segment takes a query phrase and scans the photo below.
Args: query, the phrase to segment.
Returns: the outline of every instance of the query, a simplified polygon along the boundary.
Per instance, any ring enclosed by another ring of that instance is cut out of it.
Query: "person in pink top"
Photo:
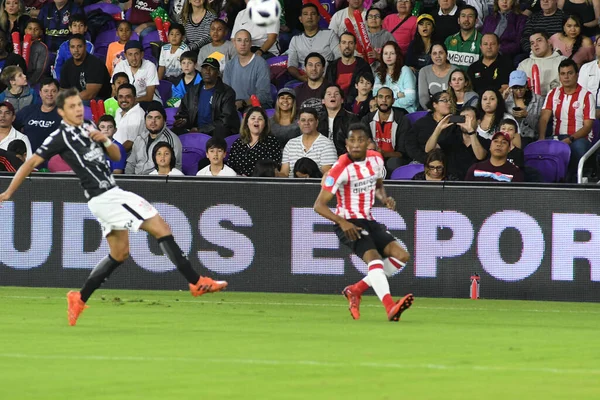
[[[414,37],[417,27],[417,17],[411,15],[412,4],[412,0],[396,0],[397,14],[391,14],[386,17],[383,22],[383,29],[388,31],[393,35],[401,50],[403,55],[406,55],[407,50],[410,43]]]
[[[556,33],[549,38],[549,43],[564,56],[575,61],[579,67],[583,64],[593,60],[595,57],[595,48],[590,38],[582,34],[582,24],[580,18],[576,15],[569,15],[564,18],[563,23],[563,32]]]

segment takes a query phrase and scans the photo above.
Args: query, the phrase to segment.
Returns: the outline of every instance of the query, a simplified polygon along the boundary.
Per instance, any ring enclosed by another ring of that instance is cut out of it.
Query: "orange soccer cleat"
[[[357,294],[352,291],[352,285],[345,287],[342,293],[347,299],[349,303],[349,310],[351,315],[353,319],[358,320],[360,317],[360,309],[361,295]]]
[[[228,284],[226,281],[216,281],[208,277],[202,277],[202,275],[196,284],[189,284],[190,291],[193,296],[196,297],[200,296],[206,293],[211,293],[218,292],[226,288]]]
[[[68,309],[68,321],[70,326],[74,326],[84,309],[89,307],[81,299],[80,292],[74,291],[69,291],[67,295]]]
[[[414,301],[414,297],[412,294],[408,294],[401,299],[389,310],[388,315],[388,321],[399,321],[401,314],[409,308],[410,308]]]

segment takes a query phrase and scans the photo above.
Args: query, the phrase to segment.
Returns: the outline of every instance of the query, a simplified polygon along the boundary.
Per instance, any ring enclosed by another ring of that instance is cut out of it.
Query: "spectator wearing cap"
[[[281,145],[283,148],[290,139],[300,136],[301,132],[297,122],[297,117],[296,96],[294,90],[290,88],[283,88],[278,91],[277,98],[275,105],[275,114],[270,118],[271,134],[281,141]]]
[[[220,62],[214,58],[209,57],[202,62],[200,72],[202,76],[202,82],[189,88],[182,101],[179,110],[176,115],[174,126],[177,132],[183,132],[187,130],[201,132],[213,136],[219,136],[223,137],[238,134],[240,127],[240,122],[236,107],[236,94],[233,88],[224,83],[220,76]]]
[[[501,91],[506,90],[510,72],[514,69],[510,57],[499,54],[500,44],[497,34],[491,33],[486,33],[481,38],[481,52],[482,56],[479,60],[468,67],[467,72],[473,84],[473,90],[478,93],[489,88]]]
[[[516,70],[510,73],[509,84],[509,89],[503,93],[506,97],[506,111],[514,117],[518,124],[518,132],[520,132],[522,139],[522,148],[524,148],[536,138],[538,133],[538,125],[544,101],[543,97],[537,94],[533,93],[527,83],[527,76],[524,71]]]
[[[106,99],[110,97],[111,93],[110,78],[106,66],[103,61],[91,54],[87,53],[86,46],[86,40],[84,36],[80,34],[74,34],[69,41],[69,48],[72,58],[65,61],[61,70],[60,87],[64,89],[75,87],[80,93],[81,99],[86,103],[93,99]]]
[[[496,132],[492,138],[490,146],[490,159],[476,163],[470,167],[464,180],[471,181],[511,182],[524,182],[524,176],[522,171],[516,166],[509,162],[507,158],[511,145],[511,138],[509,134],[505,132]]]
[[[234,41],[234,45],[236,49],[236,55],[225,67],[223,74],[223,82],[233,88],[236,94],[236,108],[241,111],[245,110],[252,105],[251,96],[255,95],[258,99],[262,107],[266,109],[271,108],[272,102],[270,91],[270,70],[265,60],[261,57],[255,57],[251,50],[251,38],[250,34],[247,30],[241,29],[235,34]]]
[[[396,0],[396,9],[397,13],[391,14],[385,17],[382,24],[383,29],[391,33],[402,51],[403,56],[405,54],[411,41],[414,37],[417,29],[417,17],[411,15],[411,13],[413,2],[404,0]]]
[[[138,102],[149,102],[153,100],[161,101],[157,88],[159,84],[157,69],[154,63],[145,59],[141,42],[134,40],[129,40],[124,46],[126,60],[123,61],[116,65],[113,71],[113,76],[119,72],[125,72],[128,76],[130,81],[136,88]]]
[[[127,160],[127,164],[125,170],[125,174],[148,175],[156,169],[153,158],[153,151],[155,146],[161,142],[167,142],[173,149],[176,161],[175,167],[181,171],[182,147],[180,139],[166,127],[166,113],[161,103],[157,101],[153,101],[148,104],[145,116],[145,123],[147,134],[143,135],[138,135],[135,139],[131,152]]]
[[[421,14],[417,19],[417,29],[415,35],[408,48],[405,58],[405,64],[411,68],[416,74],[422,68],[428,65],[432,64],[431,54],[431,50],[433,42],[433,38],[435,31],[435,22],[433,17],[429,14]]]
[[[367,72],[371,72],[371,68],[367,61],[360,57],[355,57],[356,42],[356,38],[352,33],[344,32],[340,37],[340,41],[339,45],[341,57],[333,61],[328,65],[325,76],[326,81],[337,83],[344,92],[344,96],[348,99],[348,102],[352,103],[357,94],[356,84],[358,80],[358,76]]]
[[[15,119],[15,110],[12,104],[6,101],[0,104],[0,149],[7,150],[9,145],[12,141],[17,139],[21,140],[25,143],[27,150],[27,158],[31,157],[32,151],[29,139],[23,134],[15,129],[12,125]]]
[[[136,87],[128,83],[122,83],[117,90],[117,100],[119,104],[119,108],[115,114],[115,119],[117,130],[114,135],[114,139],[123,145],[128,154],[131,150],[137,136],[147,135],[145,120],[145,113],[136,99]]]

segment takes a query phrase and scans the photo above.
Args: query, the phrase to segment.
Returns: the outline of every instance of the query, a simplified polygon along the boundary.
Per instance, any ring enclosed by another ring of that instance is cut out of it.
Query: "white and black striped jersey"
[[[60,155],[78,177],[87,199],[97,196],[117,186],[110,169],[109,163],[106,158],[103,145],[92,141],[89,137],[90,132],[97,129],[93,123],[86,121],[79,127],[72,126],[62,121],[58,129],[51,134],[36,151],[37,155],[47,160],[56,154]]]

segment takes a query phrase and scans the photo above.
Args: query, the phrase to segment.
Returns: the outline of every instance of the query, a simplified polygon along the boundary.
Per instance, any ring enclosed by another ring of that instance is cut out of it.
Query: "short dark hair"
[[[70,41],[74,39],[79,40],[84,44],[85,47],[86,43],[86,40],[84,36],[85,35],[79,34],[72,34],[69,40],[69,44],[70,46]]]
[[[206,143],[206,152],[208,153],[209,149],[213,148],[220,149],[224,151],[227,151],[227,142],[222,137],[216,136],[215,137],[211,137]]]
[[[344,92],[341,88],[337,83],[328,83],[325,87],[323,92],[322,99],[324,99],[326,94],[327,89],[333,87],[337,88],[341,96],[342,100],[345,98]]]
[[[129,76],[124,72],[118,72],[114,74],[112,78],[112,82],[114,83],[117,79],[121,78],[125,78],[127,79],[127,83],[130,83],[129,78]]]
[[[319,59],[322,64],[324,68],[326,64],[326,61],[323,55],[319,53],[315,52],[311,52],[306,56],[304,61],[305,65],[307,64],[309,59],[314,57],[319,58]],[[308,3],[306,4],[310,4],[312,3]]]
[[[362,131],[365,135],[366,137],[371,138],[370,129],[363,123],[361,122],[351,123],[348,129],[348,132],[347,137],[349,137],[352,132],[357,131]]]
[[[125,83],[121,85],[120,85],[117,90],[117,96],[119,92],[119,91],[123,89],[128,89],[132,91],[134,97],[137,97],[137,92],[135,86],[129,83]]]
[[[496,41],[499,45],[500,41],[500,40],[498,36],[498,35],[493,32],[489,32],[487,33],[486,33],[482,35],[482,40],[483,38],[483,36],[493,36],[496,40]]]
[[[175,168],[176,162],[176,157],[175,152],[172,146],[167,142],[161,142],[163,141],[156,143],[152,151],[152,160],[154,164],[156,170],[158,171],[158,166],[156,162],[156,154],[159,149],[164,147],[170,150],[171,154],[170,166],[171,170]]]
[[[356,82],[357,84],[360,80],[362,78],[370,82],[372,86],[373,84],[374,86],[375,79],[373,75],[370,70],[366,70],[359,72],[356,77]]]
[[[76,14],[72,16],[69,23],[69,26],[73,26],[71,25],[75,22],[79,22],[83,24],[83,25],[87,27],[87,19],[85,15],[83,14]]]
[[[278,167],[275,161],[268,159],[263,159],[265,160],[260,160],[256,163],[253,171],[251,177],[276,177],[275,172]]]
[[[112,123],[115,128],[116,128],[116,122],[113,116],[109,114],[104,114],[106,115],[101,116],[98,121],[98,125],[103,122],[107,122]]]
[[[340,41],[341,39],[341,37],[345,35],[349,35],[349,36],[353,37],[355,45],[357,42],[357,40],[356,35],[355,35],[352,33],[348,31],[344,31],[340,36]]]
[[[79,92],[76,88],[72,87],[73,88],[69,88],[60,90],[56,100],[56,105],[58,109],[64,109],[65,100],[68,98],[76,96],[79,97]]]
[[[124,24],[128,25],[128,26],[132,31],[133,27],[130,21],[126,20],[120,20],[117,24],[117,29],[118,29],[120,25]]]
[[[530,34],[528,40],[532,36],[536,34],[540,34],[542,36],[547,40],[549,40],[549,36],[547,31],[543,29],[536,29]]]
[[[184,35],[186,34],[184,26],[178,23],[173,22],[169,28],[168,33],[169,33],[174,29],[179,30],[182,36],[186,36]]]
[[[308,7],[314,8],[317,13],[318,16],[320,17],[319,11],[317,6],[316,5],[309,2],[308,2],[304,4],[303,4],[300,11],[300,16],[302,13],[302,11],[306,8],[310,8]]]
[[[293,177],[296,178],[296,173],[300,173],[309,175],[309,177],[314,178],[321,178],[323,175],[316,162],[308,157],[304,157],[297,160],[294,164]]]
[[[185,59],[191,60],[195,65],[198,61],[198,53],[193,51],[186,51],[182,53],[180,57],[180,62]]]
[[[367,10],[367,11],[365,15],[368,16],[371,11],[377,11],[382,18],[383,16],[383,11],[379,8],[372,6]]]
[[[26,25],[27,26],[32,23],[35,24],[37,24],[39,27],[41,31],[42,29],[42,35],[44,32],[44,26],[40,20],[36,18],[30,18]]]
[[[512,125],[516,132],[518,132],[518,125],[516,121],[514,119],[510,118],[505,118],[501,120],[499,125],[497,126],[499,127],[502,125]]]
[[[441,92],[437,92],[430,96],[430,98],[426,106],[428,110],[432,111],[434,110],[433,105],[434,103],[438,103],[442,95],[447,94],[449,94],[445,91],[439,91]]]
[[[7,147],[7,151],[13,152],[14,153],[18,155],[26,155],[27,153],[27,149],[26,145],[24,141],[19,139],[15,139],[10,142]]]
[[[464,10],[472,10],[474,12],[475,16],[475,18],[478,18],[478,12],[476,8],[470,5],[464,5],[460,8],[459,12],[459,16],[460,16],[460,12]]]
[[[51,77],[45,77],[41,79],[40,84],[40,90],[45,86],[51,85],[55,85],[58,91],[59,89],[60,91],[60,85],[59,81]]]
[[[219,18],[212,20],[211,24],[215,23],[219,23],[227,30],[225,31],[229,31],[229,28],[226,22],[223,20]]]
[[[305,108],[301,108],[298,112],[298,116],[299,116],[304,113],[307,113],[313,115],[318,122],[319,118],[318,113],[314,108],[310,107],[303,107]]]
[[[565,59],[561,61],[558,67],[558,71],[560,72],[560,69],[563,68],[573,67],[573,68],[576,74],[577,73],[579,72],[579,69],[575,61],[574,60],[569,58],[570,59]]]

